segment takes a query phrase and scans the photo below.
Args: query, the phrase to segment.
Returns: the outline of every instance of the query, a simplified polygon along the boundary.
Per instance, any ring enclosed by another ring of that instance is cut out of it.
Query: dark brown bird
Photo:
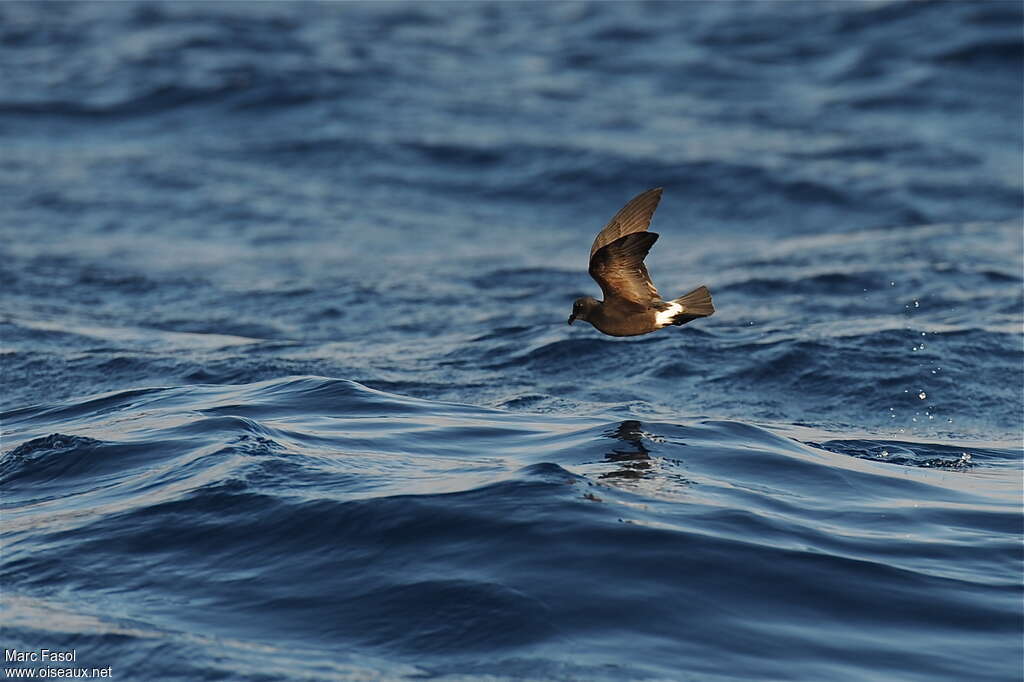
[[[661,197],[662,188],[655,188],[640,194],[625,205],[596,237],[590,252],[589,273],[602,289],[604,300],[600,301],[588,296],[576,300],[568,320],[570,325],[577,319],[587,321],[603,333],[614,336],[630,336],[646,334],[669,325],[683,325],[695,319],[712,315],[714,310],[709,290],[704,286],[671,301],[662,300],[650,277],[643,260],[660,235],[646,231]]]

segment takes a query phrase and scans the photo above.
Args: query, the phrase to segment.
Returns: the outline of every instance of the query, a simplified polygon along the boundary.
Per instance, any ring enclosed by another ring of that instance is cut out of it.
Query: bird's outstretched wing
[[[641,193],[626,204],[611,220],[596,237],[591,249],[590,256],[591,260],[598,251],[613,242],[629,234],[646,231],[661,198],[662,188],[654,188]]]
[[[626,235],[601,248],[590,258],[589,273],[602,289],[606,303],[631,304],[645,308],[660,300],[660,295],[651,280],[643,261],[652,246],[659,237],[657,233],[642,231]]]

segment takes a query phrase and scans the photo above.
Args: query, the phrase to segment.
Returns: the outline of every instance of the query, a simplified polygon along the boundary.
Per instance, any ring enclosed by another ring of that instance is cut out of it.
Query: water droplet
[[[927,398],[927,394],[923,391],[922,391],[918,394],[918,398],[922,400],[926,399]]]
[[[921,332],[921,336],[926,336],[926,332]]]
[[[891,281],[890,284],[891,287],[894,287],[896,285],[895,281]]]
[[[888,457],[890,453],[889,454],[888,450],[884,450],[881,452],[881,456],[884,457]]]
[[[919,308],[919,301],[915,300],[913,303],[913,304],[915,308]]]

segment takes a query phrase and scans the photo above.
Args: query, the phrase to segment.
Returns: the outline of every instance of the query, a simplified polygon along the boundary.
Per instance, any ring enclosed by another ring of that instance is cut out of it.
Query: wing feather
[[[589,273],[602,289],[606,303],[621,304],[626,303],[644,307],[648,307],[660,301],[660,295],[653,283],[643,262],[647,254],[659,236],[656,232],[636,232],[622,237],[599,249],[591,258]]]
[[[596,237],[591,249],[590,255],[591,260],[600,249],[627,235],[647,230],[662,195],[662,188],[653,188],[638,195],[628,202],[611,220]]]

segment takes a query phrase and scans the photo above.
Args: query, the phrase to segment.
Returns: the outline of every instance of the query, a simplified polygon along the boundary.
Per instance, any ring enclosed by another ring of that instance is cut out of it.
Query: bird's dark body
[[[614,336],[633,336],[648,333],[648,331],[637,331],[640,330],[653,330],[659,328],[656,324],[656,311],[641,310],[633,314],[609,314],[601,308],[588,316],[587,321],[604,334]]]
[[[666,326],[659,323],[656,316],[670,306],[663,301],[663,305],[626,314],[613,310],[609,311],[605,305],[597,309],[587,319],[593,326],[606,335],[623,337],[642,335]],[[679,326],[703,316],[696,315],[676,314],[668,324]]]
[[[602,333],[613,336],[633,336],[646,334],[669,325],[680,325],[715,313],[710,293],[704,286],[671,301],[662,300],[648,273],[643,260],[660,235],[646,231],[663,191],[656,188],[639,195],[626,204],[597,236],[591,250],[589,273],[600,286],[605,296],[603,302],[590,297],[576,299],[568,324],[579,318],[590,323]]]

